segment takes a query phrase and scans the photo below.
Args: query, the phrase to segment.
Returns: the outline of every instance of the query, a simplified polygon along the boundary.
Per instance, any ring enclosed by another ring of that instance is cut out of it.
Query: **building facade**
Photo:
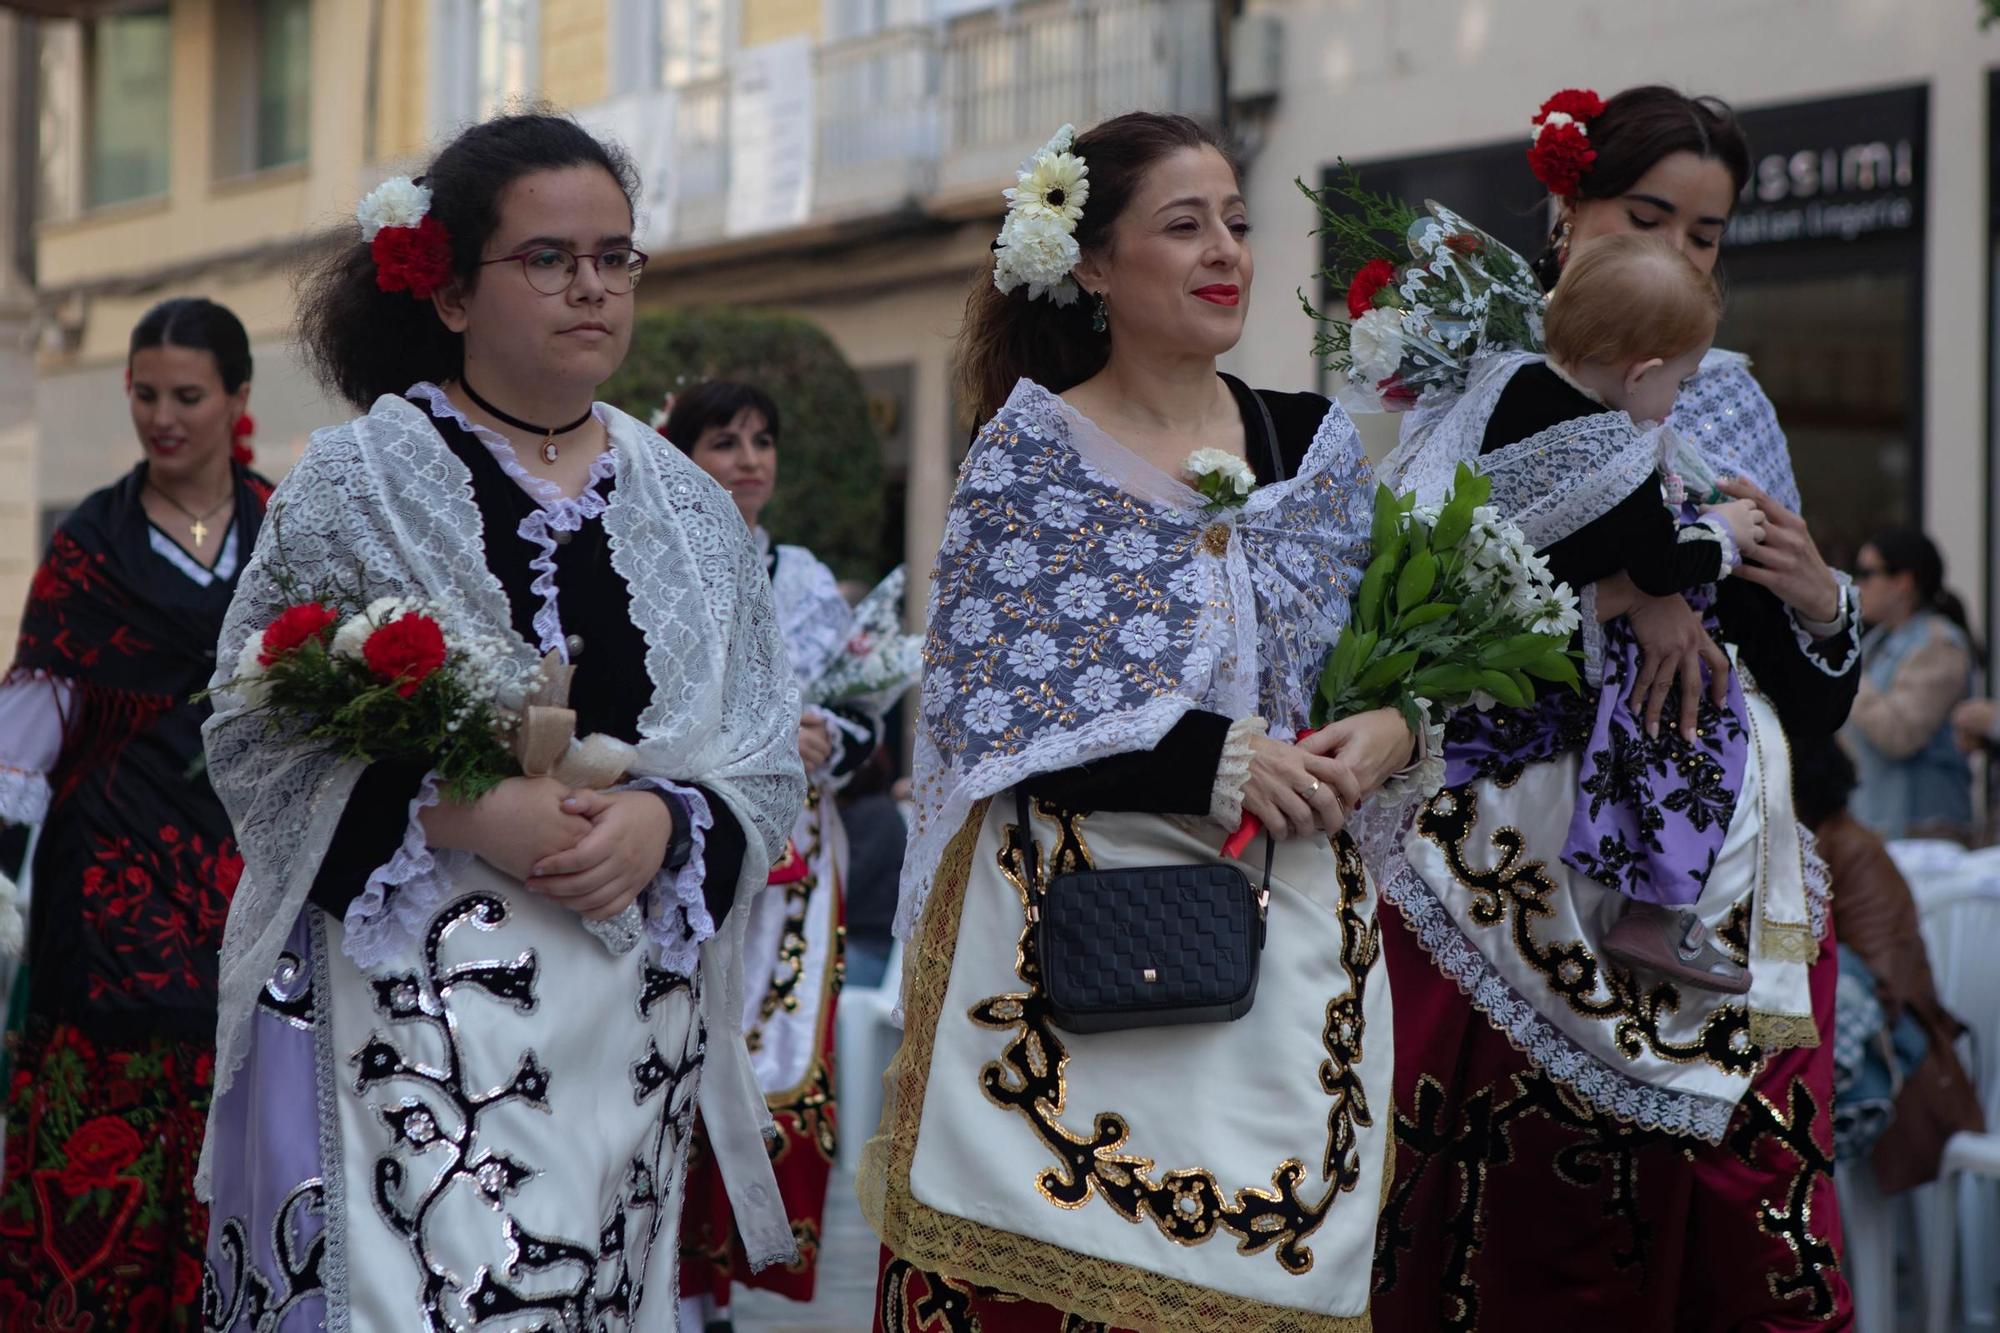
[[[253,330],[258,370],[253,406],[265,465],[281,471],[312,428],[338,418],[302,369],[289,338],[294,270],[387,174],[409,169],[436,139],[522,97],[567,107],[633,152],[645,182],[641,243],[653,254],[641,301],[658,307],[729,303],[801,313],[823,326],[863,375],[883,438],[903,544],[920,575],[935,547],[967,423],[951,401],[950,340],[965,296],[987,266],[1012,168],[1066,120],[1081,126],[1134,107],[1178,110],[1221,124],[1244,147],[1261,293],[1227,368],[1286,389],[1321,384],[1300,287],[1321,302],[1311,210],[1293,184],[1323,180],[1338,157],[1381,188],[1444,200],[1532,250],[1546,229],[1523,155],[1528,116],[1549,91],[1587,85],[1607,94],[1640,81],[1711,92],[1738,104],[1753,137],[1757,176],[1731,225],[1725,339],[1752,355],[1793,439],[1808,511],[1835,552],[1874,526],[1918,520],[1942,542],[1953,582],[1976,608],[1996,588],[1993,292],[2000,34],[1982,33],[1971,0],[1947,0],[1917,21],[1874,0],[0,0],[0,55],[33,79],[33,93],[0,105],[0,185],[14,172],[34,187],[0,260],[0,391],[5,369],[9,259],[33,240],[35,369],[31,412],[0,392],[0,616],[18,606],[6,585],[57,514],[130,465],[120,374],[125,334],[143,309],[163,296],[200,292],[236,308]],[[1363,422],[1378,451],[1393,437],[1393,420]]]

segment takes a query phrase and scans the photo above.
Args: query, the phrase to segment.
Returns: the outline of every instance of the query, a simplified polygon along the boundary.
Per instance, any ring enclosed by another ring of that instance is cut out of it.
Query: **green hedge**
[[[807,547],[842,576],[872,581],[902,559],[902,551],[885,549],[885,505],[879,442],[870,422],[862,384],[829,337],[814,323],[792,315],[731,308],[642,311],[636,320],[631,350],[620,370],[601,390],[604,399],[646,421],[667,393],[709,379],[731,379],[755,384],[773,397],[782,418],[778,488],[762,519],[775,541]]]

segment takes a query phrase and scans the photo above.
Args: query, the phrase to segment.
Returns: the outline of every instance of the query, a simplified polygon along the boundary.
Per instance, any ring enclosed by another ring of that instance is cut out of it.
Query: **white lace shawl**
[[[1800,512],[1800,497],[1787,442],[1772,405],[1751,372],[1749,359],[1740,353],[1711,348],[1697,372],[1681,389],[1667,424],[1707,462],[1709,472],[1719,477],[1744,475],[1793,511]],[[1399,442],[1380,469],[1384,480],[1398,491],[1409,489],[1408,475],[1412,462],[1423,452],[1433,429],[1458,407],[1463,395],[1428,394],[1399,423]]]
[[[1739,353],[1711,348],[1697,372],[1682,388],[1667,423],[1695,447],[1718,476],[1744,475],[1793,512],[1800,512],[1800,497],[1787,442],[1772,405],[1751,372],[1749,358]]]
[[[762,885],[803,803],[804,783],[795,745],[799,701],[772,609],[768,582],[731,500],[699,468],[630,416],[607,410],[617,485],[604,519],[614,567],[629,585],[633,614],[645,635],[653,697],[641,717],[637,775],[699,783],[724,800],[749,834],[736,899],[745,904]],[[310,582],[334,580],[359,604],[384,596],[420,598],[433,608],[447,630],[497,635],[511,647],[504,669],[519,689],[537,670],[539,654],[513,630],[507,595],[482,556],[485,537],[468,470],[450,451],[424,411],[401,397],[383,396],[364,417],[318,433],[279,488],[227,616],[218,653],[218,687],[250,634],[259,631],[287,601],[276,576],[281,567]],[[246,1052],[254,1005],[308,892],[362,765],[278,742],[240,696],[224,691],[204,732],[211,780],[234,823],[245,866],[227,922],[220,969],[215,1101],[219,1106]],[[735,912],[702,954],[704,1001],[722,1015],[740,1014],[741,928],[749,913]],[[701,1103],[755,1089],[735,1021],[713,1022]],[[746,1232],[753,1262],[790,1249],[790,1234],[779,1218],[782,1240]],[[725,1102],[754,1138],[755,1113]],[[209,1157],[205,1147],[199,1184],[207,1188]]]
[[[1439,504],[1449,489],[1460,462],[1473,464],[1494,483],[1490,505],[1518,525],[1532,548],[1543,549],[1604,514],[1645,483],[1661,464],[1661,449],[1669,441],[1666,427],[1640,428],[1624,411],[1608,411],[1568,420],[1483,456],[1480,452],[1487,426],[1507,382],[1523,367],[1545,359],[1538,354],[1511,352],[1476,361],[1464,392],[1423,423],[1384,464],[1393,488],[1416,491],[1421,503]]]
[[[1347,412],[1330,403],[1296,478],[1257,489],[1240,509],[1206,513],[1200,494],[1131,453],[1056,395],[1025,379],[977,438],[960,472],[930,592],[913,784],[916,813],[904,865],[896,929],[907,938],[919,918],[943,849],[976,803],[1032,775],[1155,746],[1188,709],[1202,708],[1236,719],[1262,715],[1276,735],[1305,724],[1324,655],[1340,634],[1366,557],[1374,480]]]
[[[801,689],[815,682],[845,647],[853,629],[853,611],[841,593],[834,573],[805,548],[788,545],[775,546],[776,566],[772,576],[772,590],[781,632]]]

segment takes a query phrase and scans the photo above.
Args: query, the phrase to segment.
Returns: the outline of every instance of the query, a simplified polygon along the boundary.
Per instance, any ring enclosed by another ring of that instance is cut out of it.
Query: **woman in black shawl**
[[[227,906],[241,868],[227,818],[202,771],[200,727],[209,707],[192,701],[213,673],[216,643],[239,569],[253,547],[271,485],[251,471],[243,444],[252,364],[246,331],[230,311],[202,298],[164,301],[133,329],[126,392],[144,457],[124,478],[88,497],[58,527],[32,583],[13,664],[0,688],[0,821],[42,825],[32,865],[27,1008],[14,1053],[0,1213],[0,1325],[142,1330],[197,1327],[206,1216],[191,1187],[209,1099],[218,954]]]

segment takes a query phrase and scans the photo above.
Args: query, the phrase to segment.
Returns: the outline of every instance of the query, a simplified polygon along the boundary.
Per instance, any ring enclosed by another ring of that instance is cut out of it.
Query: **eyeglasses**
[[[604,290],[611,294],[628,294],[637,286],[649,255],[633,247],[614,247],[595,254],[579,254],[562,247],[544,245],[531,247],[499,258],[483,261],[481,266],[518,261],[529,285],[540,294],[560,295],[574,284],[581,260],[591,260]]]

